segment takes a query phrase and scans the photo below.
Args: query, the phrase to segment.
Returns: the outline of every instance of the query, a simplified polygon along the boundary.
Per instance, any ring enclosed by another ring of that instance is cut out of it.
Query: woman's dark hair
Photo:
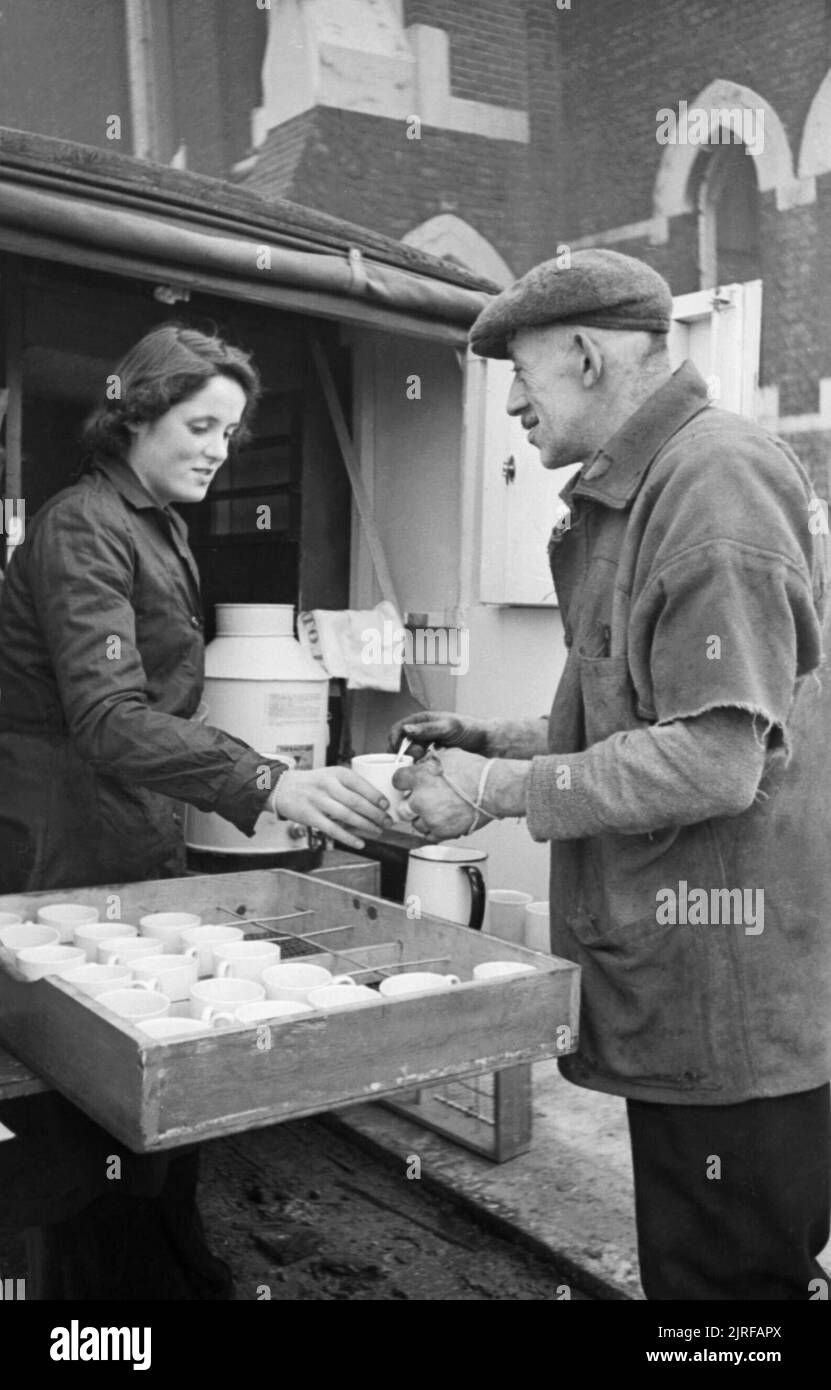
[[[81,439],[82,451],[81,471],[88,469],[97,461],[124,459],[130,442],[129,425],[155,422],[171,408],[198,393],[210,380],[219,375],[231,378],[239,384],[246,396],[246,406],[233,442],[236,447],[246,438],[246,428],[260,395],[260,377],[248,354],[226,342],[217,335],[208,335],[179,323],[166,323],[150,331],[129,349],[108,379],[108,388],[118,395],[96,408],[85,423]]]

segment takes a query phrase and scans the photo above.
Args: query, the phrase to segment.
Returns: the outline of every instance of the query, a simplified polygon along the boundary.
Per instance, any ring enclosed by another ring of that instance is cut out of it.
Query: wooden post
[[[6,409],[5,452],[5,478],[0,506],[0,537],[4,541],[5,558],[9,559],[13,538],[5,533],[2,523],[9,509],[3,507],[3,499],[22,499],[22,417],[23,395],[23,289],[19,273],[9,258],[4,258],[2,265],[3,296],[5,313]]]
[[[328,360],[318,338],[310,331],[308,338],[311,352],[352,489],[383,598],[390,601],[403,620],[403,611],[397,600],[394,583],[388,565],[383,545],[374,517],[371,504],[361,473],[353,442],[349,433]],[[429,708],[429,701],[421,672],[416,666],[410,666],[405,672],[412,696],[425,709]]]

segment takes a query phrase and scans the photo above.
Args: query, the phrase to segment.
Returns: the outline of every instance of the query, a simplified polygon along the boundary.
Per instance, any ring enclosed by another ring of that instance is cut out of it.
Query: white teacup
[[[0,944],[7,949],[15,952],[30,947],[41,945],[60,945],[60,933],[57,928],[31,923],[20,922],[14,925],[7,925],[0,930]]]
[[[545,901],[537,901],[526,904],[525,911],[524,944],[530,949],[543,953],[550,954],[550,926],[549,903]]]
[[[89,962],[95,962],[98,958],[99,943],[117,937],[137,936],[137,927],[118,921],[102,921],[82,925],[75,932],[75,944],[85,950]]]
[[[86,905],[71,903],[55,903],[42,906],[37,913],[37,922],[59,929],[62,943],[72,942],[77,928],[99,920],[99,911]]]
[[[400,808],[407,794],[397,790],[392,783],[393,773],[413,765],[413,758],[409,755],[399,756],[394,753],[361,754],[351,759],[351,768],[383,794],[389,802],[389,815],[395,820],[400,819]]]
[[[244,1023],[251,1023],[270,1022],[294,1016],[313,1013],[313,1009],[307,1004],[291,1000],[267,1000],[243,1004],[234,1010],[234,1016],[237,1021]]]
[[[358,1007],[380,1002],[378,992],[366,986],[354,983],[350,986],[344,982],[325,986],[311,990],[307,996],[309,1004],[318,1009],[326,1010],[345,1007]]]
[[[215,963],[215,973],[218,978],[230,977],[257,980],[261,980],[264,970],[279,963],[281,955],[280,946],[275,943],[260,940],[221,943],[212,949]]]
[[[158,1041],[174,1041],[196,1036],[206,1036],[212,1032],[210,1025],[189,1017],[156,1016],[138,1022],[136,1026],[139,1031]]]
[[[234,1010],[242,1004],[262,1001],[265,997],[265,989],[259,982],[243,979],[221,978],[211,978],[197,982],[190,987],[191,1015],[204,1022],[224,1021],[235,1022]]]
[[[325,967],[299,963],[281,963],[271,967],[264,971],[262,978],[269,999],[283,999],[306,1003],[311,990],[327,985],[346,983],[354,986],[354,981],[350,975],[333,976]]]
[[[474,980],[478,981],[502,978],[532,973],[536,973],[535,966],[515,961],[487,961],[474,966],[472,974]]]
[[[160,947],[157,939],[137,936],[119,936],[106,939],[98,943],[98,962],[105,964],[133,964],[136,959],[153,954],[159,954]]]
[[[198,964],[198,972],[200,977],[210,976],[215,971],[214,947],[244,940],[244,932],[239,928],[221,925],[207,925],[185,928],[181,933],[181,940],[185,955],[195,958]]]
[[[102,992],[98,997],[98,1003],[127,1020],[142,1020],[169,1014],[171,1000],[166,996],[151,990],[137,989],[119,989]]]
[[[4,911],[0,913],[0,932],[11,926],[23,924],[24,920],[22,916],[16,913]]]
[[[190,996],[190,987],[196,983],[198,976],[198,965],[195,959],[178,954],[159,954],[142,956],[132,962],[132,967],[136,980],[148,981],[148,987],[157,989],[172,1001],[187,1000]]]
[[[420,993],[446,990],[461,983],[460,978],[453,974],[443,975],[432,972],[410,972],[384,978],[379,987],[380,993],[388,997],[395,997]]]
[[[525,907],[532,902],[532,894],[516,890],[500,889],[489,890],[486,926],[487,932],[504,940],[510,941],[520,945],[524,944]]]
[[[80,948],[61,944],[29,946],[17,952],[16,962],[18,967],[28,980],[34,981],[51,974],[58,974],[73,964],[81,964],[84,960],[84,953]]]
[[[149,914],[140,918],[139,923],[140,934],[145,937],[152,937],[163,943],[163,949],[167,951],[178,951],[182,949],[182,931],[201,925],[201,917],[196,914],[184,912],[162,912]]]
[[[69,968],[60,972],[60,978],[66,980],[88,995],[95,997],[102,993],[130,986],[133,977],[131,967],[124,965],[107,965],[90,962],[86,962]]]

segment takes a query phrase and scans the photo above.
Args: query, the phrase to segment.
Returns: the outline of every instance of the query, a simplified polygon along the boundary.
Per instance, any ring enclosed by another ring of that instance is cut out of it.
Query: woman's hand
[[[355,772],[345,767],[327,767],[310,770],[289,770],[281,775],[269,804],[280,817],[318,830],[358,850],[363,848],[363,842],[357,835],[373,836],[392,825],[392,818],[386,813],[389,803],[382,793]]]

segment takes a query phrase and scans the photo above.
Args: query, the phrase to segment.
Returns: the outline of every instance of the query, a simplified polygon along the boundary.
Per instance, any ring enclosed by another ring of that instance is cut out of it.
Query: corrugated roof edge
[[[283,199],[269,199],[224,180],[147,161],[110,150],[0,126],[0,177],[4,170],[13,171],[17,179],[57,191],[70,185],[76,194],[87,188],[90,194],[146,211],[158,211],[229,233],[266,236],[283,246],[310,251],[344,253],[355,247],[371,260],[463,288],[486,293],[499,293],[500,286],[373,230]]]

